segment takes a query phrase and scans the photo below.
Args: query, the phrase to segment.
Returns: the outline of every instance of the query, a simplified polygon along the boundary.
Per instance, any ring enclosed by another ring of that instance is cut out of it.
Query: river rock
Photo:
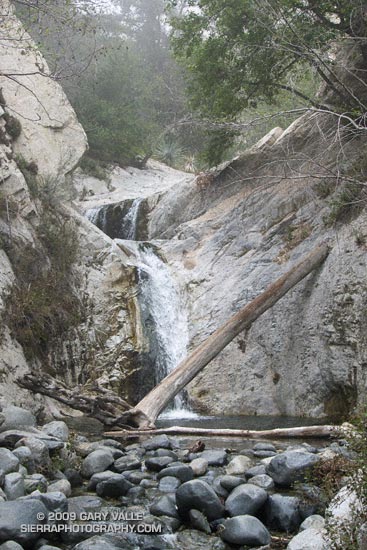
[[[123,456],[117,459],[114,464],[114,468],[119,472],[127,471],[132,470],[136,470],[141,468],[141,462],[139,457],[135,455],[129,455],[127,456]]]
[[[261,522],[261,521],[254,517],[249,515],[241,515],[229,519],[224,522],[224,528],[220,533],[221,538],[230,544],[252,546],[252,545],[259,546],[270,544],[270,534],[266,528]]]
[[[180,463],[172,463],[158,473],[157,478],[160,479],[166,476],[172,476],[178,478],[182,482],[186,482],[192,480],[194,476],[193,471],[190,466]]]
[[[178,489],[176,493],[176,502],[179,514],[183,519],[188,520],[189,518],[189,510],[196,509],[202,512],[207,518],[210,521],[223,517],[224,513],[224,508],[214,490],[204,481],[197,479],[182,484]]]
[[[25,429],[29,427],[36,427],[36,419],[34,415],[28,410],[24,409],[20,407],[12,406],[8,406],[3,409],[0,414],[0,432],[4,432],[10,430],[18,430]]]
[[[299,533],[294,537],[291,540],[287,547],[287,550],[326,550],[326,543],[323,535],[323,531],[318,529],[309,528]]]
[[[266,468],[266,473],[271,476],[277,485],[284,487],[289,487],[296,481],[303,481],[305,476],[320,459],[317,455],[304,451],[286,451],[286,452],[279,454],[270,461]]]
[[[301,531],[312,528],[313,529],[318,529],[320,530],[324,528],[325,524],[325,520],[321,515],[315,514],[306,518],[301,524],[299,529]]]
[[[41,474],[32,474],[28,476],[25,476],[24,481],[25,492],[28,494],[32,493],[34,491],[38,490],[41,492],[46,492],[47,490],[48,483],[46,478]]]
[[[327,515],[333,522],[340,523],[345,523],[353,520],[354,514],[363,511],[363,505],[358,496],[355,490],[347,486],[343,486],[333,498],[327,509]]]
[[[109,470],[105,470],[105,471],[94,474],[92,476],[89,481],[88,486],[88,490],[95,490],[97,484],[103,481],[105,481],[116,475],[116,472]]]
[[[209,466],[224,466],[228,461],[228,457],[226,452],[223,448],[218,450],[207,450],[202,452],[198,458],[202,458],[206,460]]]
[[[18,470],[19,466],[19,459],[9,450],[5,448],[0,448],[0,468],[3,473],[6,474],[13,472]]]
[[[123,541],[120,541],[116,538],[109,535],[103,535],[101,536],[97,535],[79,543],[73,547],[73,550],[121,550],[121,548],[126,548],[126,550],[132,550],[133,546],[126,543],[122,547]]]
[[[253,451],[253,456],[257,458],[263,459],[264,458],[270,458],[276,456],[277,453],[273,451],[264,450],[260,450],[258,451]]]
[[[23,548],[21,545],[14,541],[8,541],[0,545],[0,550],[23,550]]]
[[[192,470],[195,476],[200,476],[205,475],[208,469],[208,463],[206,459],[204,458],[196,458],[190,462],[190,467]]]
[[[301,522],[301,518],[299,508],[300,502],[298,498],[293,496],[288,496],[277,494],[270,495],[265,506],[265,524],[272,529],[287,532],[293,532],[297,530]]]
[[[115,498],[126,495],[130,489],[131,489],[135,486],[127,480],[123,475],[115,474],[115,475],[106,480],[101,482],[97,484],[96,489],[97,495],[103,498],[107,497],[110,498]]]
[[[263,475],[257,475],[250,478],[248,482],[250,484],[256,485],[261,488],[265,490],[269,490],[274,488],[275,484],[272,478],[266,474],[261,474]]]
[[[32,458],[34,461],[36,468],[46,468],[50,466],[50,461],[49,450],[47,444],[42,440],[32,436],[21,439],[17,442],[16,447],[17,448],[24,446],[29,448],[31,452]]]
[[[93,474],[101,472],[106,470],[114,461],[112,454],[108,449],[98,449],[89,454],[83,461],[81,468],[81,472],[82,476],[86,478],[90,478]]]
[[[42,427],[42,431],[51,436],[63,442],[67,442],[69,437],[69,429],[65,422],[61,421],[53,421],[46,424]]]
[[[63,513],[68,511],[68,500],[64,493],[58,492],[42,493],[38,492],[30,496],[29,498],[39,500],[46,507],[48,511],[53,512],[59,512]]]
[[[251,467],[252,463],[251,459],[248,457],[243,455],[239,455],[239,456],[234,457],[230,462],[226,468],[226,473],[229,475],[241,475],[243,474]]]
[[[230,516],[251,515],[256,513],[264,504],[268,497],[266,491],[254,485],[248,484],[243,484],[235,488],[230,494],[225,503],[225,508]]]
[[[130,471],[127,476],[128,480],[135,485],[139,485],[143,479],[151,479],[152,476],[153,475],[147,472],[135,471]],[[127,473],[123,474],[126,475],[126,474]]]
[[[205,533],[210,534],[211,534],[211,529],[208,521],[204,515],[200,511],[193,509],[194,510],[190,510],[189,515],[190,524],[196,529]]]
[[[18,501],[0,502],[0,543],[9,540],[13,540],[23,545],[28,545],[36,540],[40,537],[40,533],[28,532],[22,533],[21,529],[21,525],[37,525],[44,524],[47,520],[47,508],[40,502],[36,500],[16,500]],[[37,518],[43,516],[46,520],[41,520]]]
[[[15,456],[19,459],[20,464],[21,464],[26,467],[29,473],[32,474],[35,466],[31,451],[29,447],[23,446],[16,448],[12,451]]]
[[[64,472],[65,477],[69,482],[72,488],[78,487],[82,485],[83,483],[83,479],[78,470],[71,468],[67,468]]]
[[[96,496],[88,495],[84,495],[76,497],[72,497],[68,499],[69,512],[75,512],[79,518],[81,512],[91,511],[95,511],[100,510],[104,503],[102,499]]]
[[[3,489],[8,501],[16,500],[18,498],[22,497],[25,493],[24,480],[21,474],[17,472],[13,472],[6,475],[5,477]]]
[[[170,463],[174,462],[174,459],[170,457],[162,456],[164,457],[155,457],[149,458],[145,460],[145,465],[147,469],[153,471],[158,472],[162,470],[167,467]]]
[[[266,474],[266,467],[264,464],[260,464],[255,466],[254,466],[246,470],[245,475],[248,479],[255,476],[256,475],[261,475]]]
[[[57,481],[52,483],[48,486],[47,492],[60,492],[64,494],[67,497],[71,496],[72,491],[70,482],[66,479],[61,479]]]
[[[173,550],[226,550],[226,547],[222,540],[195,529],[187,529],[178,532],[176,536],[177,541]],[[168,550],[167,544],[162,547],[157,546],[157,550]]]
[[[164,434],[162,434],[154,437],[142,443],[142,447],[147,451],[156,450],[160,448],[168,449],[172,449],[172,443],[168,436]]]
[[[181,484],[181,481],[176,477],[170,476],[166,476],[162,478],[161,477],[158,487],[159,491],[164,492],[170,493],[174,493]]]
[[[272,443],[268,442],[259,442],[255,444],[253,448],[253,451],[269,451],[276,452],[276,448]]]
[[[218,479],[220,484],[225,490],[229,492],[233,490],[236,487],[240,485],[245,483],[245,479],[236,476],[228,475],[224,475],[222,476],[218,476],[217,480]]]
[[[222,486],[221,483],[221,476],[216,477],[211,483],[212,486],[214,490],[218,496],[223,498],[224,499],[228,497],[229,491]]]
[[[151,505],[149,509],[151,514],[155,516],[167,516],[178,519],[179,517],[175,501],[175,497],[171,495],[165,495],[156,502]]]

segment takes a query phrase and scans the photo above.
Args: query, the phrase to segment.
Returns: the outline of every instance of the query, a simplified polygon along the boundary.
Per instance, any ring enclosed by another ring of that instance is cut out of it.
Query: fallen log
[[[287,428],[281,428],[259,431],[235,429],[214,429],[190,427],[183,427],[177,426],[155,429],[120,430],[105,432],[103,436],[117,438],[128,438],[142,436],[151,436],[163,434],[174,435],[198,436],[238,438],[260,439],[295,438],[327,438],[337,436],[341,431],[341,427],[332,425],[315,425],[313,426]]]
[[[244,307],[211,335],[201,344],[152,390],[132,409],[124,413],[122,417],[116,419],[116,424],[126,423],[142,429],[155,428],[155,421],[160,413],[176,395],[241,332],[249,328],[254,321],[270,308],[291,289],[324,261],[328,254],[330,248],[324,243],[318,246],[295,266],[278,279],[256,298]]]
[[[79,410],[100,421],[106,426],[112,426],[116,425],[116,418],[121,416],[123,412],[130,409],[131,405],[112,391],[105,388],[95,383],[83,386],[78,385],[72,389],[69,388],[62,382],[44,374],[29,373],[16,381],[18,385],[33,392],[48,396],[74,409]],[[119,425],[124,426],[124,424]]]

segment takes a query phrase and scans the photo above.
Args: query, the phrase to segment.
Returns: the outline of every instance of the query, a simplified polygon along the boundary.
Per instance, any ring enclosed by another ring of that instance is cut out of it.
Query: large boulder
[[[9,450],[5,448],[0,448],[0,470],[7,474],[11,472],[17,471],[19,467],[19,459]]]
[[[274,481],[277,485],[284,487],[289,487],[296,481],[304,481],[305,477],[320,459],[317,455],[304,451],[286,451],[275,456],[266,467],[266,472]]]
[[[41,533],[34,532],[30,531],[22,532],[21,525],[39,525],[44,524],[47,519],[47,509],[42,503],[36,500],[18,500],[9,502],[0,502],[0,543],[9,540],[13,540],[21,544],[26,546],[40,538]]]
[[[309,528],[302,531],[292,538],[287,547],[287,550],[326,550],[328,547],[325,540],[322,530],[313,528]]]
[[[0,416],[0,432],[4,432],[10,430],[18,430],[22,429],[36,426],[36,419],[34,415],[28,410],[15,406],[7,406],[1,411]]]
[[[230,516],[234,516],[251,515],[256,514],[266,501],[268,496],[265,490],[254,485],[248,484],[242,484],[235,488],[228,497],[225,503],[225,508]]]
[[[224,528],[220,533],[221,538],[227,543],[236,545],[257,546],[262,546],[270,543],[270,534],[264,525],[255,517],[248,515],[242,515],[226,520],[224,524]]]
[[[114,460],[111,451],[107,449],[99,449],[89,454],[84,460],[82,464],[81,471],[82,476],[86,478],[90,478],[94,474],[107,470],[107,468],[113,464]]]
[[[42,427],[42,431],[51,436],[64,442],[68,441],[69,435],[69,429],[65,422],[61,421],[52,421]]]
[[[300,513],[300,502],[297,497],[278,494],[274,494],[269,496],[268,500],[265,507],[265,523],[270,528],[278,531],[293,532],[297,530],[302,520]]]
[[[225,510],[214,490],[204,481],[197,479],[182,484],[178,489],[176,493],[176,502],[179,514],[184,520],[188,520],[190,510],[195,509],[203,513],[207,518],[210,521],[223,517]]]
[[[251,459],[249,457],[242,455],[238,455],[240,456],[235,457],[231,460],[226,468],[226,473],[229,475],[241,475],[243,474],[251,467],[252,463]]]

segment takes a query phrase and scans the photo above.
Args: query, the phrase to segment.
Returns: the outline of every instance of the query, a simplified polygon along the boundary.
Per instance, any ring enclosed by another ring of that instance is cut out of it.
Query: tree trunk
[[[126,439],[146,435],[150,436],[162,434],[207,437],[248,438],[252,439],[267,438],[273,439],[282,438],[328,438],[332,436],[337,436],[341,431],[340,427],[331,425],[310,426],[287,428],[279,428],[275,429],[258,431],[235,429],[216,429],[196,428],[176,426],[151,430],[126,430],[105,432],[104,436],[109,437]]]
[[[254,321],[272,306],[292,288],[325,260],[329,251],[328,245],[324,243],[319,245],[300,262],[278,279],[256,298],[229,319],[223,326],[218,329],[201,344],[152,390],[132,409],[117,419],[116,423],[130,423],[142,429],[154,428],[154,424],[159,414],[176,395],[242,331],[249,328]]]

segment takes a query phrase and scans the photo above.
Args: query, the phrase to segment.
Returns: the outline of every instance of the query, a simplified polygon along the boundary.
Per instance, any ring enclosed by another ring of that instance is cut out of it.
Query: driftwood
[[[105,437],[123,438],[127,438],[147,435],[150,436],[164,434],[175,435],[198,436],[238,438],[260,439],[265,438],[271,439],[284,438],[328,438],[333,436],[337,436],[341,429],[339,426],[327,425],[317,425],[313,426],[286,428],[280,428],[260,431],[233,429],[212,429],[176,426],[164,428],[145,430],[141,429],[135,430],[124,430],[105,432]]]
[[[123,412],[131,408],[130,404],[122,399],[114,392],[106,389],[97,384],[86,386],[77,386],[71,389],[61,382],[43,374],[39,376],[33,373],[24,375],[23,378],[17,380],[18,385],[35,393],[39,393],[50,397],[74,409],[79,410],[100,421],[106,426],[112,426],[116,425],[116,419],[122,416]],[[126,426],[122,422],[120,426]]]
[[[201,344],[132,409],[117,419],[117,423],[131,424],[141,429],[154,428],[158,415],[179,392],[243,330],[248,329],[255,320],[271,307],[291,289],[324,261],[329,251],[328,245],[324,243],[318,246],[295,266],[278,279],[256,298],[244,307],[211,335]]]

